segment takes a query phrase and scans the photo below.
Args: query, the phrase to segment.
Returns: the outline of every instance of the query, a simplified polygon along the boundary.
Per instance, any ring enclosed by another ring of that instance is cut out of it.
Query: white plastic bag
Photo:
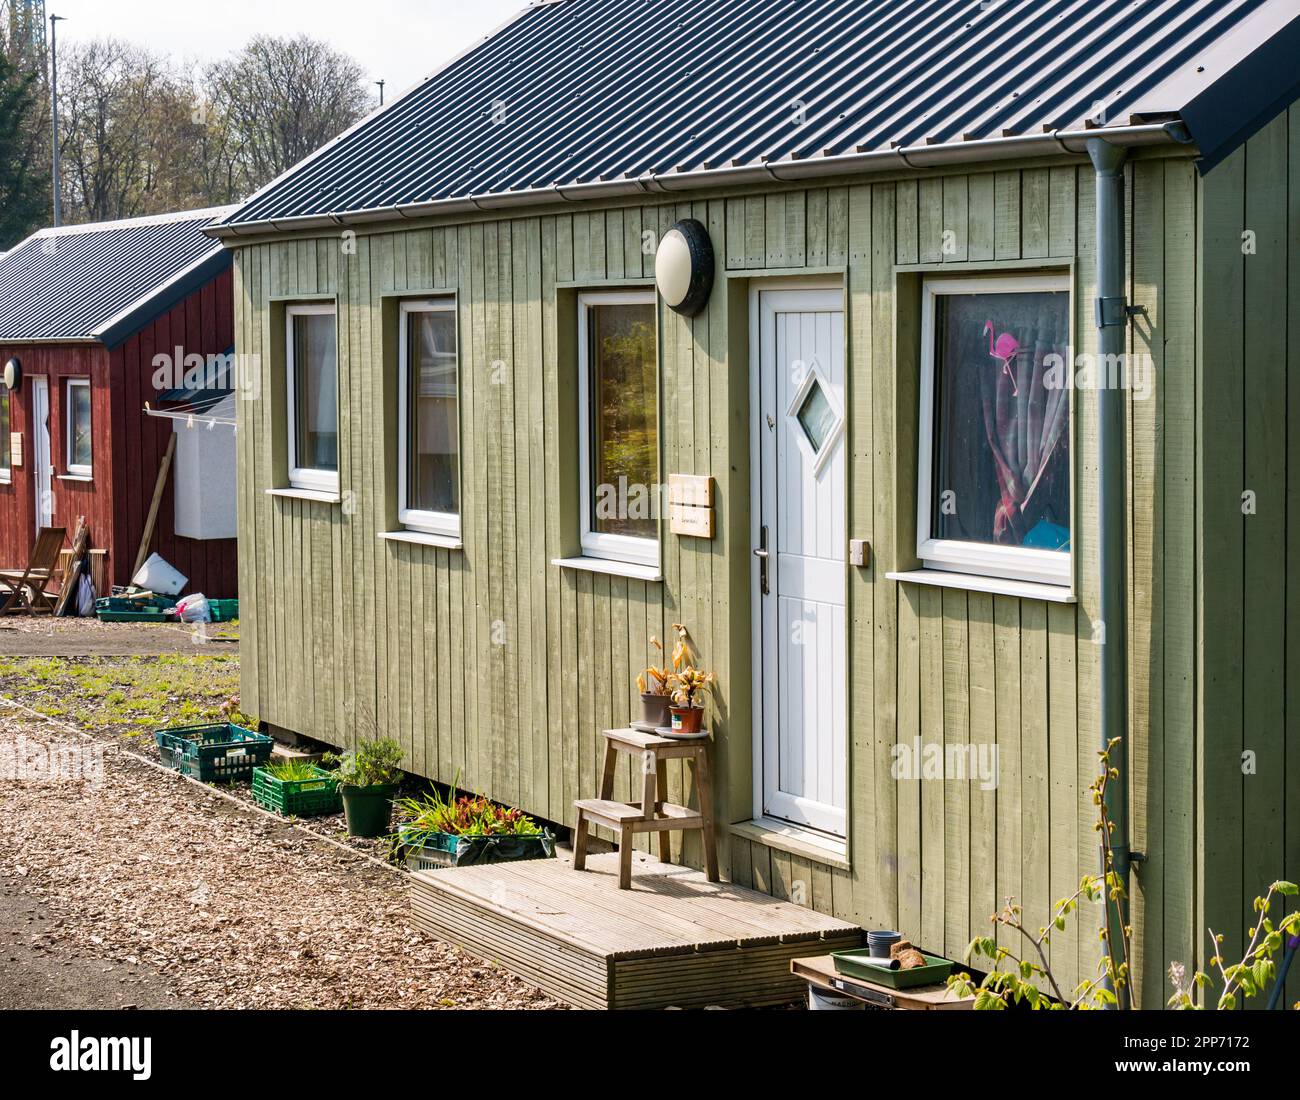
[[[185,597],[176,603],[176,611],[181,621],[192,623],[205,623],[211,621],[211,609],[206,596],[201,593],[196,593]]]

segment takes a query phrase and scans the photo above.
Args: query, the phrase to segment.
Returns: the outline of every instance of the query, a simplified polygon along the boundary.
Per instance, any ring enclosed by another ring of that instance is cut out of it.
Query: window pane
[[[296,445],[295,461],[298,468],[337,472],[337,356],[334,315],[330,314],[302,314],[293,316],[293,352],[295,395]]]
[[[459,449],[457,367],[455,314],[449,311],[412,313],[408,315],[408,343],[407,508],[437,513],[458,513],[458,471]]]
[[[80,466],[90,466],[92,459],[91,432],[91,400],[90,387],[86,385],[71,385],[68,391],[71,406],[72,432],[70,464]]]
[[[825,441],[835,426],[835,414],[823,391],[819,381],[814,378],[810,389],[798,412],[798,419],[815,454],[819,454]]]
[[[10,394],[7,388],[0,382],[0,469],[9,470],[11,466],[10,453]]]
[[[598,305],[590,308],[592,474],[591,525],[593,532],[653,539],[658,535],[654,507],[655,486],[658,480],[658,441],[657,372],[654,304]]]
[[[932,486],[932,532],[936,538],[1069,551],[1070,542],[1069,391],[1062,366],[1069,363],[1069,295],[1063,291],[939,296],[936,303],[935,427]],[[1052,372],[1052,356],[1060,355],[1062,365]]]

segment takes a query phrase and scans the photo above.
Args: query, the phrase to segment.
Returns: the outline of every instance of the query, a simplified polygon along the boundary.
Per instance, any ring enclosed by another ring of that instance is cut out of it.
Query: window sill
[[[732,835],[810,860],[822,865],[845,871],[852,870],[847,858],[846,844],[812,830],[805,829],[793,824],[766,818],[761,818],[731,825],[727,828]]]
[[[293,487],[283,487],[264,490],[266,495],[293,499],[299,499],[330,504],[340,504],[342,499],[339,493]]]
[[[452,550],[463,550],[463,544],[461,539],[453,537],[409,530],[399,530],[397,531],[381,532],[377,535],[380,540],[413,544]]]
[[[591,557],[555,558],[551,564],[560,568],[623,577],[651,582],[662,582],[663,576],[659,568],[626,562]]]
[[[0,485],[7,485],[12,484],[12,478],[10,472],[4,471],[6,472],[0,472]]]
[[[923,569],[910,571],[886,573],[886,578],[895,581],[943,587],[1059,603],[1077,603],[1077,596],[1068,586],[1043,583],[996,578],[956,572]]]
[[[61,481],[79,483],[89,483],[93,482],[93,476],[88,474],[67,473],[56,475],[56,479]]]

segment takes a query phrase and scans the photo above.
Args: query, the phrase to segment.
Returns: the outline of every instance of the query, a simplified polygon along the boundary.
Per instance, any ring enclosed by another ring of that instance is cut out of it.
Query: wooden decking
[[[710,883],[701,872],[656,862],[638,851],[635,857],[631,890],[618,890],[618,854],[589,855],[585,872],[574,871],[569,851],[556,859],[421,872],[412,876],[412,920],[422,931],[500,965],[577,1008],[644,1008],[775,1005],[801,997],[806,985],[788,972],[791,959],[859,945],[862,931],[856,926],[773,897],[727,883]]]

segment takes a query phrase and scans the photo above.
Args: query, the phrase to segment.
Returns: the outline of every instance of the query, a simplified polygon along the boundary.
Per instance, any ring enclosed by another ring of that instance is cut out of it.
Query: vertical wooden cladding
[[[279,417],[267,399],[240,403],[240,492],[245,706],[271,722],[341,744],[385,733],[401,739],[416,769],[567,823],[573,799],[596,789],[599,729],[628,721],[635,704],[633,679],[673,621],[688,624],[705,661],[721,674],[716,725],[726,820],[750,816],[747,362],[744,281],[775,270],[832,269],[845,272],[849,352],[850,528],[875,547],[871,569],[850,571],[850,871],[734,837],[728,847],[731,878],[875,926],[898,927],[930,948],[958,956],[1008,894],[1021,899],[1036,926],[1097,862],[1089,787],[1096,770],[1096,423],[1091,394],[1075,395],[1080,600],[1076,606],[888,583],[913,501],[905,491],[917,426],[899,414],[916,386],[912,361],[899,362],[898,266],[924,264],[1074,266],[1077,350],[1089,351],[1094,287],[1092,169],[1082,162],[553,215],[364,235],[348,253],[336,237],[240,247],[235,264],[238,350],[262,354],[262,393],[270,393],[271,299],[324,294],[339,296],[342,506],[267,496]],[[1159,908],[1159,932],[1139,929],[1152,962],[1149,1000],[1160,999],[1163,964],[1190,936],[1194,615],[1192,487],[1195,299],[1189,280],[1196,182],[1189,160],[1136,158],[1130,167],[1134,298],[1160,304],[1135,337],[1161,364],[1149,398],[1133,401],[1134,744],[1147,851],[1162,851],[1158,883],[1142,878],[1143,906]],[[689,215],[706,223],[727,269],[704,315],[690,322],[661,309],[663,471],[718,477],[719,538],[709,542],[664,536],[663,584],[558,569],[549,563],[572,546],[557,504],[562,457],[574,443],[556,429],[568,392],[559,287],[615,285],[653,272],[642,239]],[[382,541],[393,474],[384,458],[383,296],[454,290],[459,301],[464,472],[464,552]],[[917,736],[934,743],[997,744],[999,784],[894,781],[893,746]],[[1096,950],[1089,917],[1053,943],[1053,961],[1067,982],[1092,971]],[[670,797],[691,798],[691,776],[679,767],[670,774]]]
[[[1300,518],[1300,434],[1289,427],[1300,417],[1300,110],[1293,109],[1274,120],[1204,178],[1196,246],[1202,283],[1195,289],[1205,308],[1197,331],[1195,432],[1198,449],[1194,502],[1201,520],[1194,552],[1204,587],[1200,606],[1204,641],[1195,656],[1200,734],[1191,759],[1197,773],[1199,804],[1191,838],[1198,864],[1192,928],[1204,945],[1207,925],[1225,934],[1224,953],[1229,961],[1242,957],[1244,928],[1255,919],[1250,902],[1279,877],[1295,882],[1300,872],[1300,624],[1300,558],[1295,531]],[[1292,974],[1287,1003],[1300,999],[1300,978]]]
[[[161,462],[174,425],[170,420],[148,417],[143,410],[147,401],[155,405],[159,389],[154,384],[154,355],[175,356],[175,348],[182,347],[184,354],[222,355],[233,345],[233,296],[231,272],[227,269],[107,353],[112,392],[113,490],[113,544],[110,549],[112,583],[126,584],[135,562]],[[175,473],[168,479],[149,549],[157,552],[189,578],[188,590],[219,598],[237,595],[237,539],[197,540],[175,536],[173,529]],[[230,432],[230,427],[217,427],[211,430]],[[96,430],[96,443],[105,436]]]
[[[0,345],[0,363],[16,356],[23,364],[24,384],[11,398],[12,430],[23,436],[23,465],[13,468],[11,483],[0,486],[0,558],[8,569],[25,564],[34,542],[36,518],[35,469],[35,439],[32,430],[32,377],[45,377],[49,385],[50,456],[56,475],[66,472],[67,408],[66,389],[68,378],[91,379],[92,457],[93,481],[52,480],[54,525],[67,527],[69,541],[78,516],[86,516],[95,547],[112,548],[114,489],[109,473],[116,451],[106,427],[110,417],[108,355],[100,345]]]

